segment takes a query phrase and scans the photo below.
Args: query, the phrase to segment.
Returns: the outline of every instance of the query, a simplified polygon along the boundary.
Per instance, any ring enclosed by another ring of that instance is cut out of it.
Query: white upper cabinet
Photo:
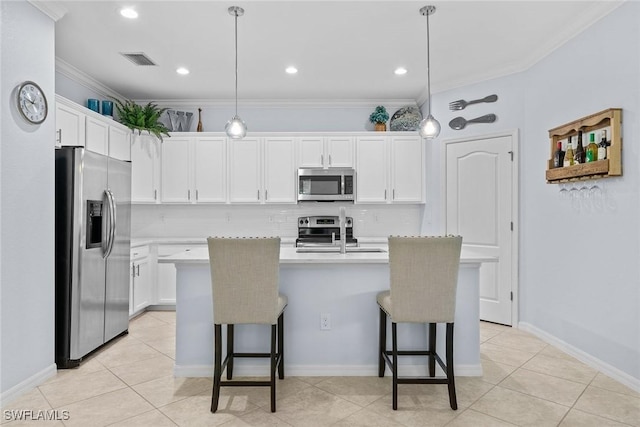
[[[122,128],[114,126],[109,126],[109,156],[120,160],[131,161],[131,138],[132,132],[127,128]]]
[[[85,146],[85,114],[78,109],[68,105],[71,101],[65,102],[56,97],[55,119],[56,123],[56,146]]]
[[[365,136],[357,138],[357,164],[356,168],[357,176],[357,185],[356,202],[361,203],[422,203],[424,199],[424,155],[423,142],[419,136]]]
[[[193,188],[195,192],[195,201],[199,203],[225,203],[227,198],[226,183],[226,167],[227,163],[226,152],[227,147],[226,138],[222,137],[212,137],[210,138],[196,138],[194,142],[192,151],[193,157],[192,163],[194,167],[193,176]]]
[[[240,140],[229,140],[229,201],[232,203],[256,203],[261,202],[263,197],[261,183],[262,170],[261,169],[261,142],[259,138],[244,138]]]
[[[354,142],[352,137],[327,137],[326,142],[325,167],[354,167]]]
[[[424,183],[425,179],[424,166],[424,141],[418,136],[394,136],[391,141],[391,179],[390,183],[392,192],[391,196],[393,202],[420,203],[424,201]]]
[[[132,136],[131,151],[132,173],[132,189],[131,194],[132,202],[137,203],[158,203],[159,172],[160,162],[159,158],[160,146],[161,142],[154,137],[149,135],[141,135],[135,134]]]
[[[295,187],[297,174],[295,168],[295,145],[294,138],[272,138],[264,138],[264,178],[263,182],[265,203],[296,203]]]
[[[56,95],[55,100],[56,139],[55,146],[82,146],[91,151],[109,156],[116,159],[130,161],[131,157],[130,149],[131,141],[131,131],[126,127],[110,118],[98,114],[61,96]]]
[[[173,136],[165,139],[162,145],[161,180],[161,203],[226,203],[226,138],[220,137],[179,137]]]
[[[170,138],[165,138],[161,145],[162,149],[161,156],[161,203],[188,203],[191,201],[190,168],[189,156],[190,138],[182,138],[172,137]],[[195,193],[193,196],[195,201]]]
[[[331,137],[303,137],[299,138],[299,167],[307,168],[310,167],[320,167],[324,168],[335,167],[354,167],[354,143],[352,137],[341,137],[333,136]]]
[[[361,203],[386,203],[388,200],[388,138],[383,136],[372,136],[370,137],[358,137],[356,143],[357,153],[356,176],[356,202]]]
[[[109,135],[109,126],[105,121],[92,117],[87,116],[85,125],[86,129],[85,146],[86,149],[104,155],[108,155]]]

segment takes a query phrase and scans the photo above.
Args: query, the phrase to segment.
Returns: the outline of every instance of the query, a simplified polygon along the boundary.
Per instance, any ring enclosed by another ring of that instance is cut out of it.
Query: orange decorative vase
[[[375,123],[374,128],[375,131],[386,131],[386,123]]]

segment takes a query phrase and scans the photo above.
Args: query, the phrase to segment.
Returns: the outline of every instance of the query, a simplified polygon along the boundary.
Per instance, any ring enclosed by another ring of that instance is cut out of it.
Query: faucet
[[[346,254],[346,218],[345,207],[340,207],[339,223],[340,227],[340,253],[342,254]]]

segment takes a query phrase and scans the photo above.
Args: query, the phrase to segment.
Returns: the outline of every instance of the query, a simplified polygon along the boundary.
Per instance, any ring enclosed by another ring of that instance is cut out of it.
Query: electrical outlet
[[[331,328],[331,317],[330,313],[321,313],[320,316],[320,329],[323,330],[330,330]]]

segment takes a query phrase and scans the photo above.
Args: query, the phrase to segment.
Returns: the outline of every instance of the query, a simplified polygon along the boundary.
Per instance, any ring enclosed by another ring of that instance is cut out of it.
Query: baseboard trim
[[[615,380],[640,393],[640,379],[634,377],[607,363],[583,351],[539,328],[527,322],[518,322],[518,328],[532,334],[572,356],[589,366],[605,374]]]
[[[54,363],[47,367],[0,394],[0,403],[2,407],[19,397],[25,394],[52,377],[56,375],[57,369],[56,364]]]
[[[378,372],[378,365],[286,365],[286,375],[291,376],[377,376]],[[213,377],[213,365],[174,365],[174,377]],[[268,375],[268,365],[236,365],[234,368],[234,374],[241,376],[264,376]],[[476,365],[459,365],[455,366],[455,376],[465,377],[470,376],[483,376],[481,363]],[[401,376],[424,376],[427,371],[427,365],[401,365],[399,372]],[[442,370],[438,367],[437,376],[444,376]],[[385,375],[390,376],[390,372],[387,367]]]

